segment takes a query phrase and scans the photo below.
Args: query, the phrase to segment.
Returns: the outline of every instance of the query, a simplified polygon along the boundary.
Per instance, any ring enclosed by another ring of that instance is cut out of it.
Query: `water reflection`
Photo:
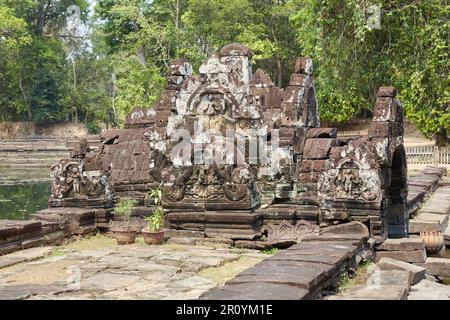
[[[7,219],[20,220],[27,219],[29,215],[38,210],[46,208],[49,195],[50,195],[50,182],[37,182],[30,184],[6,185],[0,185],[0,219]]]

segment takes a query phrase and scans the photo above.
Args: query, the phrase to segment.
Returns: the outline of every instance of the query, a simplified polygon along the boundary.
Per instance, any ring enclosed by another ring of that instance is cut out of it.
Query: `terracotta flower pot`
[[[159,231],[155,232],[149,231],[145,229],[143,229],[142,232],[145,244],[146,243],[147,244],[156,245],[161,244],[164,242],[164,238],[165,230],[163,229]]]
[[[440,232],[436,232],[432,231],[434,232],[422,232],[421,231],[420,236],[424,242],[425,248],[428,254],[435,254],[441,251],[445,245],[444,238],[443,234]]]
[[[136,231],[134,230],[114,230],[113,232],[116,238],[118,244],[121,245],[131,244],[135,243],[136,235]]]

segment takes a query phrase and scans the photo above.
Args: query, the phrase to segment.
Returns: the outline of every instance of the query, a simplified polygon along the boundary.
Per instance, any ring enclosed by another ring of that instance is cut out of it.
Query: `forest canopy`
[[[408,117],[428,137],[445,137],[450,131],[449,20],[450,6],[443,0],[167,0],[0,0],[0,121],[56,122],[61,121],[84,122],[93,133],[103,126],[120,126],[123,122],[125,114],[137,106],[151,108],[165,84],[164,79],[168,73],[171,61],[177,58],[186,58],[193,64],[195,71],[207,56],[230,42],[241,42],[253,50],[255,67],[264,69],[278,86],[286,86],[296,57],[309,56],[313,59],[318,101],[322,121],[326,123],[341,123],[372,110],[376,91],[380,85],[396,86]]]

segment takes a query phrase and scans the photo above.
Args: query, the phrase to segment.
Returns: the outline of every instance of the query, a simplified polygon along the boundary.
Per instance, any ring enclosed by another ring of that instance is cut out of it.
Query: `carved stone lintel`
[[[278,224],[274,224],[270,223],[264,228],[263,233],[266,235],[267,241],[273,244],[285,245],[290,244],[300,243],[304,235],[311,234],[318,234],[318,226],[310,223],[304,220],[300,220],[295,225],[285,220]]]

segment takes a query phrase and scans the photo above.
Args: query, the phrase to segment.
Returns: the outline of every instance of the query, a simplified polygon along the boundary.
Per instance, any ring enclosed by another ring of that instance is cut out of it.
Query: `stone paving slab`
[[[339,296],[332,296],[327,299],[330,300],[406,300],[408,293],[407,289],[403,287],[384,285],[386,286],[375,288],[370,288],[364,287],[357,289],[351,294],[346,295],[341,297]]]
[[[412,251],[378,251],[376,252],[377,258],[390,258],[410,263],[425,263],[426,259],[426,254],[425,250],[416,250]]]
[[[366,228],[359,233],[353,234],[339,233],[339,227],[336,232],[312,237],[305,241],[277,253],[254,266],[240,273],[233,279],[221,287],[214,288],[202,294],[201,299],[222,299],[226,300],[239,299],[313,299],[320,295],[323,286],[327,287],[338,281],[342,270],[363,246],[360,245],[366,241],[368,233]],[[248,287],[261,289],[259,291],[241,291]],[[349,229],[347,225],[342,225],[343,230],[354,230],[354,225]]]
[[[450,277],[450,259],[446,258],[440,258],[428,257],[426,261],[425,266],[427,274],[432,275],[439,276]]]
[[[443,234],[444,236],[445,245],[448,247],[446,248],[450,248],[450,224],[449,224],[446,229],[445,229]]]
[[[375,265],[382,270],[394,270],[407,271],[409,274],[409,281],[411,285],[415,285],[426,277],[426,272],[425,268],[417,266],[412,264],[397,260],[388,258],[383,258]]]
[[[444,177],[438,187],[430,197],[428,198],[420,209],[418,214],[409,221],[409,234],[415,234],[426,231],[428,232],[435,231],[445,232],[449,222],[450,206],[450,186],[445,183],[450,179]]]
[[[296,266],[283,266],[283,267],[267,265],[261,263],[256,266],[248,269],[242,272],[228,283],[229,284],[261,282],[267,282],[279,284],[287,284],[294,286],[311,290],[318,285],[322,281],[323,281],[327,274],[333,267],[321,265],[314,268],[308,268],[301,264],[297,264]]]
[[[52,252],[53,248],[49,246],[47,247],[40,247],[32,248],[14,252],[6,255],[0,256],[0,268],[7,267],[19,263],[30,261],[44,257],[48,255]]]
[[[218,286],[218,282],[200,274],[199,271],[210,270],[214,273],[215,268],[227,268],[228,263],[239,263],[240,259],[248,257],[254,264],[269,256],[254,250],[197,246],[166,245],[150,246],[141,244],[125,246],[113,245],[109,247],[84,250],[69,247],[63,250],[59,248],[47,257],[49,248],[41,248],[31,251],[26,250],[1,257],[3,259],[15,260],[15,264],[0,269],[0,299],[196,299],[204,292]]]
[[[450,286],[437,283],[433,281],[427,280],[423,280],[416,285],[412,286],[407,300],[450,300]]]
[[[301,254],[286,252],[280,252],[280,253],[267,259],[270,261],[284,261],[307,262],[312,262],[320,264],[325,264],[333,266],[337,264],[342,263],[346,258],[347,252],[345,252],[345,256],[334,256],[323,254],[311,254],[305,255]]]
[[[200,299],[219,300],[300,300],[306,298],[310,292],[306,289],[284,284],[278,284],[262,282],[252,282],[248,283],[232,284],[222,287],[215,288],[202,295]]]
[[[443,232],[447,227],[449,219],[448,215],[444,215],[431,213],[423,213],[417,218],[409,220],[409,233],[416,234],[421,232],[425,232],[438,231]]]
[[[368,279],[366,284],[353,287],[341,294],[328,297],[327,300],[405,300],[408,295],[410,287],[409,282],[409,274],[407,271],[395,270],[385,270],[375,269]]]
[[[395,239],[386,239],[383,243],[378,246],[377,245],[377,250],[388,251],[404,251],[423,250],[425,247],[423,241],[420,237],[409,237],[411,238]]]

